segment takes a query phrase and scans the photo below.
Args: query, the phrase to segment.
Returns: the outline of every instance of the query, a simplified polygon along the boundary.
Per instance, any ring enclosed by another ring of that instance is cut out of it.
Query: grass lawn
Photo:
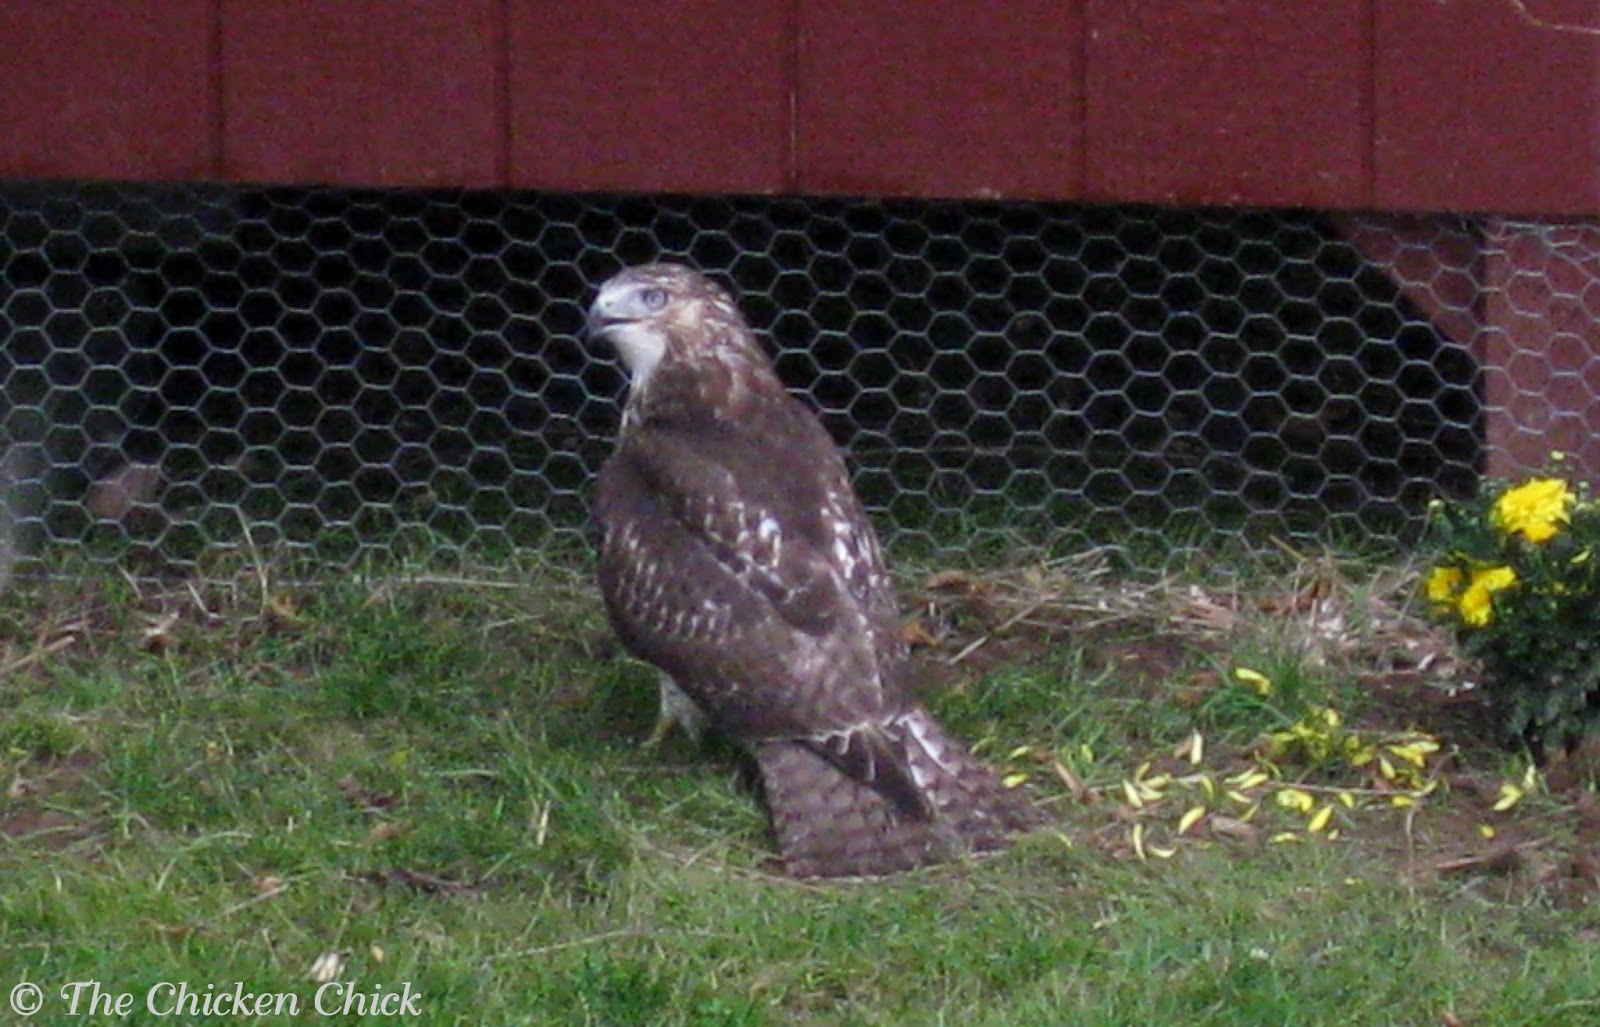
[[[391,573],[280,585],[268,568],[240,567],[208,583],[135,584],[110,572],[14,583],[0,602],[0,1023],[24,1023],[4,1003],[20,981],[43,987],[38,1023],[392,1022],[392,1015],[321,1014],[348,998],[413,997],[422,1024],[758,1024],[1591,1025],[1600,1022],[1600,810],[1585,766],[1528,775],[1525,760],[1490,748],[1472,692],[1451,692],[1452,655],[1410,610],[1411,578],[1381,565],[1295,560],[1225,588],[1196,580],[1134,581],[1088,559],[978,574],[924,568],[906,578],[908,611],[933,710],[1047,804],[1056,824],[998,857],[881,881],[813,884],[774,875],[766,824],[736,751],[640,750],[654,711],[654,672],[620,656],[584,578],[535,564],[460,575]],[[243,991],[300,1004],[257,1017],[205,1011],[239,981]],[[74,1018],[62,989],[95,980],[112,1011]],[[183,983],[199,1014],[167,1018]]]

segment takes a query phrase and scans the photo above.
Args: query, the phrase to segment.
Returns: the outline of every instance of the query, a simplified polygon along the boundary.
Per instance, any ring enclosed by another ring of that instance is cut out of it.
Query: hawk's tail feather
[[[758,744],[756,752],[779,846],[789,872],[800,877],[868,877],[885,875],[1004,847],[1011,835],[1040,823],[1040,814],[1021,792],[1005,789],[992,771],[942,730],[926,712],[917,707],[890,726],[903,741],[910,774],[924,790],[933,817],[908,816],[903,807],[875,787],[851,777],[803,741],[771,741]]]

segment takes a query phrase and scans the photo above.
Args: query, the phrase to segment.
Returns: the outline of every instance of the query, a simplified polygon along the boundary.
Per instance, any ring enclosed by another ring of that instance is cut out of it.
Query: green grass
[[[1062,825],[992,859],[872,883],[800,884],[770,874],[767,828],[731,752],[639,751],[654,709],[654,673],[619,657],[587,583],[534,566],[502,569],[490,582],[398,577],[263,587],[247,568],[230,586],[138,590],[117,577],[15,586],[0,611],[0,889],[0,1023],[12,1023],[3,997],[18,980],[44,985],[48,1006],[32,1023],[70,1023],[56,989],[81,979],[136,996],[132,1013],[82,1022],[169,1024],[143,1011],[145,990],[164,981],[298,995],[300,1016],[199,1017],[185,1022],[313,1023],[311,966],[329,952],[364,992],[418,990],[426,1024],[941,1024],[1428,1025],[1450,1013],[1469,1025],[1582,1025],[1600,1020],[1600,914],[1530,886],[1406,872],[1392,845],[1362,843],[1183,847],[1171,860],[1126,859],[1095,843],[1107,814],[1054,799]],[[928,700],[953,728],[999,755],[1015,746],[1095,757],[1075,763],[1097,786],[1114,783],[1151,751],[1169,749],[1197,727],[1234,746],[1316,702],[1351,698],[1337,672],[1310,670],[1268,633],[1233,652],[1197,652],[1158,680],[1136,679],[1084,638],[1056,637],[966,676],[940,677]],[[1282,686],[1273,706],[1222,689],[1198,704],[1179,701],[1190,673],[1256,666]]]

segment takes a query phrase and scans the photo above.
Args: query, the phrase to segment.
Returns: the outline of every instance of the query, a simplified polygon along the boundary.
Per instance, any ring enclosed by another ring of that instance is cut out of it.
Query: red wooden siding
[[[1126,0],[1087,0],[1090,30],[1087,125],[1089,198],[1161,203],[1362,206],[1368,199],[1366,87],[1370,75],[1363,4],[1340,0],[1193,0],[1181,3],[1131,3]]]
[[[498,77],[501,52],[498,0],[468,0],[444,5],[425,0],[340,0],[336,3],[308,3],[303,0],[221,0],[224,128],[221,144],[223,175],[234,180],[385,185],[496,185],[504,178]]]
[[[840,0],[814,0],[799,5],[796,102],[797,148],[795,189],[801,192],[951,196],[1078,196],[1082,187],[1083,156],[1080,141],[1083,100],[1081,74],[1083,31],[1078,7],[1055,0],[1030,0],[1006,5],[1004,18],[983,15],[974,5],[951,0],[902,5],[872,5]]]
[[[1592,213],[1600,209],[1600,14],[1590,0],[1501,0],[1440,3],[1423,0],[1377,0],[1376,127],[1374,143],[1377,181],[1372,203],[1379,209],[1447,209],[1549,214]]]
[[[528,0],[178,0],[152,5],[113,0],[0,0],[0,86],[9,102],[0,126],[0,176],[285,181],[385,185],[515,186],[569,190],[846,193],[976,196],[1563,214],[1600,210],[1600,20],[1588,0],[1299,0],[1028,0],[981,9],[944,0],[865,5],[833,0],[696,0],[670,4]]]
[[[781,191],[787,179],[789,65],[786,12],[789,3],[778,0],[700,0],[693,3],[638,3],[633,0],[592,0],[586,3],[510,0],[510,185],[567,190],[764,193]]]
[[[6,55],[0,59],[0,96],[6,99],[0,119],[0,177],[75,177],[138,180],[206,179],[215,176],[217,109],[214,76],[213,9],[210,0],[175,0],[144,5],[114,0],[0,1],[0,39]]]

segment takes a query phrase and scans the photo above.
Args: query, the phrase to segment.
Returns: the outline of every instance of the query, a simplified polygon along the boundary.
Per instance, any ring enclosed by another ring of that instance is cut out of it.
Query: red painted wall
[[[698,0],[694,3],[639,3],[634,0],[567,2],[510,0],[507,111],[510,155],[508,185],[563,190],[767,193],[780,191],[788,179],[789,109],[788,4],[777,0]]]
[[[1124,0],[1086,0],[1094,39],[1089,50],[1087,132],[1090,161],[1087,182],[1091,198],[1161,203],[1341,207],[1364,206],[1371,192],[1367,82],[1371,67],[1363,5],[1345,0],[1195,0],[1183,3],[1135,3]]]
[[[220,162],[223,177],[245,181],[342,182],[378,185],[496,185],[504,179],[503,121],[497,63],[503,54],[499,0],[460,0],[446,5],[429,0],[341,0],[319,4],[295,0],[222,0],[220,11],[222,110]]]
[[[798,5],[794,190],[882,195],[1078,197],[1083,190],[1084,34],[1081,7],[1052,0],[1021,0],[1003,5],[1004,16],[974,15],[975,5],[949,0],[874,5],[846,0],[809,0]]]
[[[506,186],[575,190],[849,193],[1566,214],[1600,211],[1600,18],[1587,0],[1141,0],[1024,0],[987,9],[941,0],[869,5],[832,0],[699,0],[669,4],[520,0],[177,0],[153,5],[114,0],[0,0],[0,92],[9,102],[0,126],[0,177],[235,180],[340,184]]]
[[[143,6],[110,0],[57,0],[47,3],[0,0],[0,39],[7,55],[0,59],[0,96],[6,97],[4,116],[0,116],[0,178],[62,177],[147,180],[212,178],[219,174],[220,82],[212,0],[181,0]]]
[[[1371,205],[1380,209],[1482,210],[1529,214],[1591,214],[1600,211],[1600,10],[1589,0],[1480,0],[1440,3],[1432,0],[1377,0],[1375,113],[1373,149],[1377,177]]]

